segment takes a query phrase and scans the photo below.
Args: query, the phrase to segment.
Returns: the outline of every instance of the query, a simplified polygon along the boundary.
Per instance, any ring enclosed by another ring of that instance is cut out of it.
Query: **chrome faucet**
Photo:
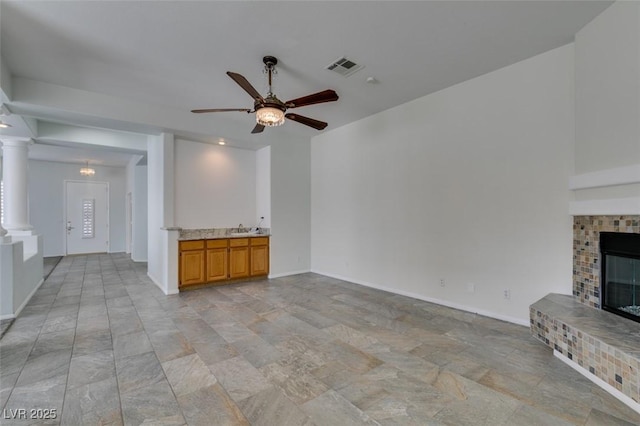
[[[256,229],[256,233],[260,234],[262,233],[261,226],[264,219],[264,216],[261,216],[259,221],[255,229]]]

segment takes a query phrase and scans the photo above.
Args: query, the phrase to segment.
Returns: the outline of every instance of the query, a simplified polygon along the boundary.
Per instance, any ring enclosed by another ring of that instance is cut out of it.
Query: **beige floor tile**
[[[147,277],[146,264],[133,262],[123,253],[63,257],[33,298],[0,341],[0,405],[5,409],[28,408],[55,408],[59,416],[51,424],[258,425],[510,425],[640,425],[640,416],[555,358],[548,348],[534,340],[527,328],[310,273],[281,278],[200,289],[166,297]],[[3,424],[26,424],[17,420],[3,419]]]

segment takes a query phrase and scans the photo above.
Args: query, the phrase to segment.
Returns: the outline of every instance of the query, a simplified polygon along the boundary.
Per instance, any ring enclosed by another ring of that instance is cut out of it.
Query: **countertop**
[[[209,229],[184,229],[180,230],[180,234],[178,240],[179,241],[199,240],[206,239],[254,238],[259,237],[270,237],[269,229],[265,228],[260,229],[261,233],[244,233],[237,235],[231,235],[236,231],[232,231],[233,228],[211,228]]]

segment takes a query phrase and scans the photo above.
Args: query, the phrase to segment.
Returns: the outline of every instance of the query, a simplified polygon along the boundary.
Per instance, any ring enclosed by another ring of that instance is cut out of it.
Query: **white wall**
[[[16,316],[15,293],[18,288],[22,286],[24,282],[23,253],[24,253],[22,241],[12,242],[10,243],[0,243],[0,320],[13,318]]]
[[[149,136],[147,146],[148,196],[147,200],[148,214],[147,220],[148,226],[148,264],[147,273],[154,283],[160,287],[165,293],[171,293],[177,291],[177,242],[168,242],[167,233],[163,228],[174,227],[174,148],[175,142],[172,134],[164,133],[157,136]],[[172,247],[176,252],[175,256],[172,255]]]
[[[572,181],[576,199],[570,208],[573,214],[587,215],[610,214],[640,214],[640,3],[618,1],[608,8],[578,32],[575,39],[576,89],[576,171],[578,175]]]
[[[175,172],[176,226],[187,228],[237,227],[240,223],[248,227],[257,225],[260,216],[266,216],[262,226],[271,227],[270,266],[271,277],[310,271],[310,144],[308,140],[292,139],[285,136],[269,147],[258,152],[182,140],[175,142]],[[150,173],[149,189],[153,186]],[[149,158],[150,171],[152,158],[151,152]]]
[[[126,169],[122,167],[115,167],[91,166],[97,171],[93,177],[84,177],[79,174],[80,165],[43,161],[29,160],[29,218],[37,233],[43,236],[44,257],[65,255],[64,180],[108,182],[110,191],[109,204],[109,252],[124,252],[126,247],[126,216],[125,212],[126,190]]]
[[[162,181],[163,171],[162,151],[161,144],[157,137],[149,136],[147,156],[148,190],[147,196],[148,216],[147,220],[148,244],[148,276],[164,291],[165,287],[162,281],[162,265],[163,253],[161,228],[163,227],[163,212],[164,199],[163,194],[164,190]]]
[[[290,139],[285,136],[270,147],[257,151],[252,151],[182,140],[175,142],[175,171],[176,227],[189,228],[236,227],[241,223],[247,227],[256,226],[261,215],[265,217],[262,226],[271,228],[270,267],[271,276],[280,276],[310,271],[310,146],[308,140]],[[149,154],[149,167],[151,171],[152,153]],[[149,189],[153,186],[150,173]]]
[[[640,164],[640,2],[617,1],[576,34],[575,43],[576,78],[576,170],[578,174],[619,167]]]
[[[264,217],[260,227],[270,228],[271,224],[271,147],[269,146],[256,151],[256,216],[259,222],[261,217]]]
[[[133,196],[132,203],[132,241],[131,254],[132,260],[139,262],[147,261],[148,257],[147,254],[148,246],[147,241],[148,237],[147,220],[148,210],[147,206],[148,188],[147,166],[144,165],[140,166],[135,166],[133,171],[134,177],[132,196]]]
[[[125,220],[127,225],[125,231],[125,253],[131,253],[132,237],[132,230],[128,225],[131,220],[132,222],[132,212],[128,205],[129,201],[129,197],[133,198],[134,184],[135,174],[134,170],[136,162],[139,160],[139,156],[131,157],[131,158],[126,167],[126,183],[125,196],[127,197],[125,200]]]
[[[311,148],[311,254],[313,271],[528,325],[529,305],[550,292],[570,294],[572,270],[572,226],[567,207],[572,197],[566,185],[573,172],[574,128],[574,82],[573,45],[568,45],[315,137]],[[510,301],[503,298],[505,288],[511,291]]]
[[[10,243],[0,241],[0,319],[15,318],[26,305],[43,282],[42,235],[13,237]]]
[[[252,151],[183,140],[177,140],[175,144],[175,182],[176,186],[175,199],[175,224],[183,228],[217,228],[236,227],[240,224],[247,227],[256,226],[256,152]]]
[[[310,233],[311,225],[310,220],[311,214],[310,205],[311,201],[310,170],[310,141],[284,137],[271,145],[271,230],[272,236],[270,242],[270,276],[274,277],[310,271]]]
[[[13,301],[14,313],[16,316],[20,313],[43,282],[43,239],[42,235],[35,235],[33,236],[12,236],[12,243],[22,242],[23,246],[23,251],[22,256],[17,256],[14,251],[13,270],[14,275],[19,269],[23,270],[14,277],[19,279],[13,281]]]

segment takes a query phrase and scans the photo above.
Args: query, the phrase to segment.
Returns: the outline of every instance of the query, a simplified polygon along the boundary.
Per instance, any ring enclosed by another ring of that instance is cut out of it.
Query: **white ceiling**
[[[0,2],[1,55],[13,76],[104,94],[145,105],[168,107],[179,116],[195,108],[251,108],[252,99],[224,73],[229,70],[243,74],[261,93],[267,91],[261,63],[264,55],[274,55],[280,60],[274,91],[284,101],[332,87],[340,96],[339,102],[302,108],[296,112],[330,123],[327,131],[573,41],[576,32],[612,3],[608,1],[307,1],[292,2],[244,1],[125,1],[4,1]],[[263,147],[281,132],[307,138],[318,132],[292,121],[259,135],[249,134],[255,123],[252,116],[238,112],[201,115],[194,119],[214,125],[210,135],[195,129],[155,129],[213,141],[220,136],[241,147]],[[13,111],[39,119],[123,130],[135,129],[137,117],[133,114],[127,122],[48,109],[37,105],[7,103]],[[344,54],[366,68],[346,78],[326,70],[325,66]],[[378,84],[367,84],[366,77],[376,77]]]

